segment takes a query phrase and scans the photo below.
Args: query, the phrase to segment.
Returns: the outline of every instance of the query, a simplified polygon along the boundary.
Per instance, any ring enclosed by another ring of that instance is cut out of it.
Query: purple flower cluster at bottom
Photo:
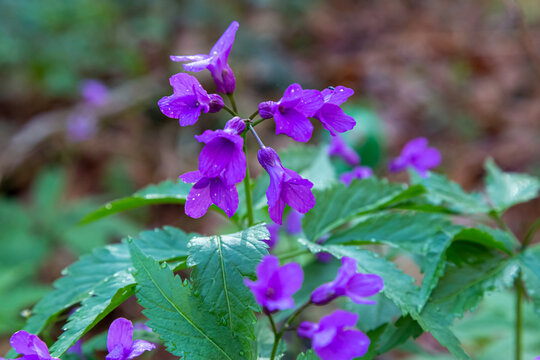
[[[307,322],[302,322],[298,329],[298,336],[311,339],[313,350],[322,360],[350,360],[354,358],[363,356],[368,350],[370,343],[369,338],[362,332],[354,328],[358,320],[359,315],[342,310],[336,310],[332,314],[322,317],[318,324]]]
[[[57,358],[53,358],[50,354],[46,344],[37,336],[29,333],[25,331],[21,330],[13,334],[10,340],[10,344],[16,352],[24,356],[19,359],[30,360],[60,360]]]
[[[429,169],[439,166],[441,162],[441,154],[435,147],[428,147],[428,142],[426,138],[420,137],[408,142],[404,147],[400,155],[390,163],[389,168],[391,172],[399,172],[411,167],[415,169],[421,177],[426,177]]]
[[[108,360],[125,360],[132,359],[139,356],[146,351],[150,351],[154,349],[156,345],[144,340],[133,340],[133,326],[132,322],[124,318],[115,319],[110,326],[107,338],[107,346],[108,354],[105,359]]]

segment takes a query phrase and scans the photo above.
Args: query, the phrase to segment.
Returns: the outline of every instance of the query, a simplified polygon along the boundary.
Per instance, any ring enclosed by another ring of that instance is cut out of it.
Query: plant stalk
[[[254,224],[253,207],[251,190],[250,177],[247,146],[246,137],[244,133],[244,145],[243,149],[246,157],[246,174],[244,179],[244,183],[246,203],[248,222],[248,226],[252,226]]]
[[[516,301],[515,306],[515,360],[522,360],[522,334],[523,330],[522,317],[522,306],[523,288],[521,278],[521,272],[515,280]]]
[[[229,99],[233,110],[236,114],[238,113],[237,106],[235,101],[234,94],[232,93],[228,94],[227,95]]]
[[[271,355],[270,360],[275,360],[275,356],[277,351],[278,345],[285,331],[289,330],[290,325],[299,315],[303,311],[312,304],[311,301],[309,301],[303,305],[294,312],[293,312],[285,323],[281,330],[278,332],[272,317],[270,313],[267,314],[271,323],[274,334],[274,342]]]

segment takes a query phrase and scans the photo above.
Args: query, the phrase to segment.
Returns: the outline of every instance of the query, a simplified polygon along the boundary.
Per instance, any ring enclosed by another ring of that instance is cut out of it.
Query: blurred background
[[[0,0],[0,354],[7,350],[9,335],[23,325],[29,309],[50,287],[63,268],[93,248],[150,227],[170,225],[207,234],[220,225],[220,218],[210,214],[199,220],[187,219],[181,206],[157,206],[116,216],[85,226],[76,226],[81,217],[106,201],[131,194],[137,189],[195,169],[200,145],[192,137],[208,128],[220,128],[228,118],[225,113],[206,116],[194,126],[180,128],[177,121],[164,116],[156,105],[160,97],[171,94],[168,77],[183,70],[181,64],[171,62],[168,56],[206,53],[233,19],[241,23],[229,61],[237,79],[237,100],[241,113],[249,116],[262,100],[278,100],[288,84],[299,81],[305,89],[344,85],[356,91],[345,110],[359,121],[351,140],[361,154],[364,165],[372,166],[380,176],[386,176],[387,162],[410,139],[423,135],[444,154],[440,170],[469,190],[482,188],[483,162],[489,155],[506,171],[527,172],[540,177],[540,2],[536,0],[400,0],[189,0]],[[519,237],[540,214],[539,199],[510,210],[505,219]],[[286,136],[274,136],[272,122],[261,124],[262,141],[280,149],[292,143]],[[140,309],[131,301],[112,316],[138,317]],[[429,338],[418,341],[424,350],[438,355],[442,350]],[[208,72],[196,74],[209,93],[215,90]],[[327,141],[321,131],[311,142],[315,144]],[[474,339],[474,328],[464,327],[466,336]],[[499,311],[491,302],[484,311]],[[495,328],[497,336],[504,338],[504,330]],[[253,173],[261,172],[256,162],[252,164]],[[391,177],[403,181],[406,176]]]

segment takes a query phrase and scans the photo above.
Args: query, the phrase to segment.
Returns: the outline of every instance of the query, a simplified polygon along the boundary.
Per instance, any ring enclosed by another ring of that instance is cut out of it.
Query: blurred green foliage
[[[48,272],[45,266],[62,253],[59,249],[66,249],[76,256],[103,245],[113,238],[136,232],[137,228],[130,222],[118,217],[110,218],[84,226],[77,226],[78,221],[86,214],[96,207],[99,202],[91,199],[85,199],[69,202],[64,200],[66,181],[64,173],[57,168],[45,172],[39,176],[32,188],[28,204],[0,197],[0,221],[2,229],[0,233],[0,304],[0,333],[6,333],[21,327],[24,323],[20,311],[31,305],[46,293],[47,287],[38,284],[38,275]]]

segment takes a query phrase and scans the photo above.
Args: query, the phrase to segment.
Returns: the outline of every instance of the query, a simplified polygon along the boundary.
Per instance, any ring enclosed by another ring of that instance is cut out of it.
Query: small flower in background
[[[409,167],[414,168],[422,177],[426,177],[429,169],[439,166],[441,162],[441,154],[435,147],[428,147],[428,139],[421,137],[419,137],[408,142],[404,147],[400,155],[390,163],[389,168],[391,172],[399,172],[404,170]]]
[[[195,124],[200,117],[201,113],[216,112],[220,111],[223,106],[223,100],[216,94],[209,95],[195,77],[184,73],[174,74],[170,79],[170,84],[173,88],[173,95],[163,97],[158,101],[158,105],[163,114],[171,118],[178,119],[180,126],[186,126]]]
[[[71,142],[79,142],[87,140],[92,137],[97,133],[98,121],[94,114],[88,111],[80,111],[69,116],[66,121],[66,125],[67,139]]]
[[[323,360],[351,360],[354,358],[363,356],[367,351],[370,344],[370,340],[364,333],[359,330],[354,328],[358,320],[359,315],[342,310],[336,310],[332,314],[322,317],[318,324],[307,322],[302,322],[299,327],[297,332],[300,337],[310,338],[314,352]]]
[[[82,351],[82,341],[80,338],[76,343],[67,350],[66,353],[72,353],[78,355],[79,359],[85,359],[85,357]]]
[[[257,302],[266,310],[270,312],[287,309],[294,308],[294,302],[292,295],[301,288],[303,280],[303,271],[300,265],[296,263],[289,263],[280,267],[279,259],[272,255],[266,255],[256,269],[257,281],[252,281],[248,279],[244,279],[245,284],[253,293]]]
[[[233,21],[212,48],[209,54],[203,54],[187,56],[170,56],[171,61],[181,62],[190,61],[182,66],[187,71],[198,72],[208,68],[216,85],[217,92],[228,94],[233,93],[235,89],[235,79],[234,74],[227,62],[239,25],[238,21]]]
[[[340,176],[340,181],[346,185],[348,186],[355,179],[362,179],[370,177],[373,175],[373,171],[370,167],[362,166],[356,166],[352,171],[343,173]]]
[[[57,358],[53,358],[49,353],[49,351],[45,343],[36,336],[25,331],[21,330],[13,334],[10,340],[10,344],[16,352],[24,356],[19,359],[32,360],[60,360]]]
[[[356,273],[357,264],[354,259],[347,257],[343,257],[341,266],[336,277],[332,282],[321,285],[312,292],[311,296],[311,300],[314,304],[323,305],[328,303],[338,297],[343,296],[347,296],[356,303],[361,304],[375,304],[375,302],[365,298],[374,295],[383,289],[383,282],[382,278],[374,274],[368,274]]]
[[[297,141],[302,142],[306,142],[311,138],[313,130],[313,126],[308,118],[313,116],[323,104],[323,98],[321,94],[318,90],[303,90],[299,84],[292,84],[286,90],[283,96],[278,102],[268,101],[259,104],[259,113],[262,118],[274,118],[276,125],[276,134],[285,134]]]
[[[317,260],[323,263],[327,263],[333,260],[333,255],[327,252],[318,252],[316,255]],[[317,244],[324,244],[324,241],[325,243],[329,236],[330,235],[325,235],[316,241]]]
[[[155,349],[155,345],[145,340],[137,340],[133,341],[133,326],[132,322],[124,318],[115,319],[110,326],[107,338],[107,346],[108,354],[105,359],[108,360],[124,360],[136,358],[146,351],[150,351]]]
[[[280,239],[280,237],[279,233],[282,226],[275,223],[271,223],[266,225],[270,235],[269,239],[263,239],[262,241],[266,243],[270,249],[274,248],[276,246]]]
[[[293,235],[299,234],[303,231],[302,226],[302,222],[303,214],[302,214],[297,211],[293,209],[292,208],[287,217],[286,224],[286,230],[288,234]]]
[[[109,90],[102,82],[97,80],[90,79],[85,81],[84,81],[81,87],[81,94],[85,102],[89,105],[98,107],[106,104],[108,100],[109,96]]]
[[[213,177],[206,177],[199,171],[193,171],[180,176],[181,180],[187,183],[195,183],[189,193],[185,205],[185,213],[192,218],[199,218],[203,216],[211,205],[214,204],[225,212],[231,218],[237,210],[239,201],[237,189],[235,185],[229,185],[223,180],[221,176]]]
[[[325,89],[321,92],[324,99],[324,103],[313,116],[321,122],[325,129],[327,129],[334,137],[338,133],[342,133],[353,129],[357,122],[350,116],[344,113],[340,106],[343,103],[351,96],[355,93],[352,89],[342,86],[338,86]]]
[[[269,208],[269,214],[271,219],[276,223],[281,225],[285,203],[294,209],[301,213],[307,213],[315,204],[315,198],[311,191],[313,184],[308,180],[303,178],[295,172],[282,166],[281,162],[277,153],[272,148],[264,147],[258,151],[257,156],[260,164],[268,173],[270,177],[270,183],[266,192]]]
[[[348,164],[352,166],[357,166],[360,162],[360,157],[357,152],[346,143],[345,140],[338,135],[334,135],[336,136],[331,136],[330,144],[328,150],[328,154],[331,156],[336,156],[340,157]]]
[[[204,176],[209,177],[216,177],[221,174],[222,179],[229,185],[235,184],[242,181],[245,176],[247,163],[245,154],[243,150],[244,139],[239,134],[243,132],[245,128],[244,121],[237,117],[235,117],[226,123],[224,130],[206,130],[202,135],[194,136],[198,141],[206,144],[199,155],[199,169]]]

